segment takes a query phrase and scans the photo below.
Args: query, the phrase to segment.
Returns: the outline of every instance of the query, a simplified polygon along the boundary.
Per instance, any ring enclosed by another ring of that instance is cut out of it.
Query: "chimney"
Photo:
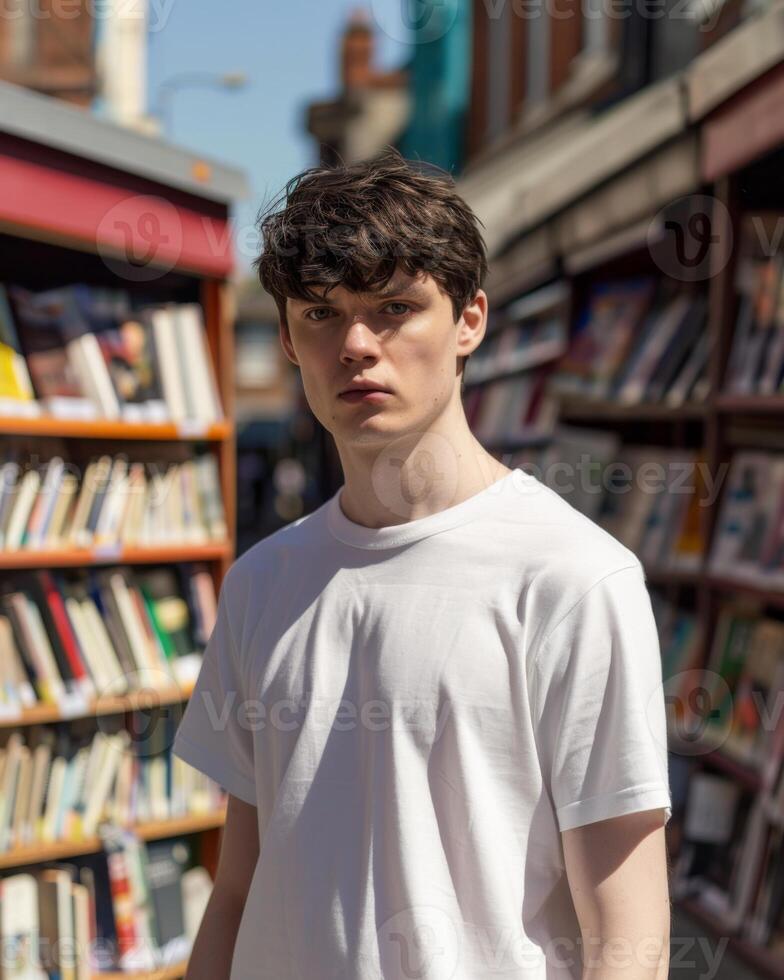
[[[341,65],[342,82],[345,89],[365,87],[370,83],[373,75],[374,38],[369,13],[363,8],[358,8],[352,12],[343,37]]]

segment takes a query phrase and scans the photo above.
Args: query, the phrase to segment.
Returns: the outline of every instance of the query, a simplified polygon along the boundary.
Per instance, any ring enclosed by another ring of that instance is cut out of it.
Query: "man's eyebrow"
[[[390,283],[385,287],[374,294],[380,298],[383,298],[392,295],[405,293],[424,297],[427,293],[426,289],[422,284],[414,281],[408,282],[396,282]]]
[[[420,298],[425,299],[428,294],[425,286],[418,282],[413,280],[409,282],[395,282],[389,283],[381,289],[368,291],[367,295],[377,299],[382,299],[392,295],[406,294]],[[295,304],[306,304],[312,302],[318,302],[327,305],[333,305],[331,298],[327,296],[320,296],[313,300],[296,297],[290,297],[291,302]]]

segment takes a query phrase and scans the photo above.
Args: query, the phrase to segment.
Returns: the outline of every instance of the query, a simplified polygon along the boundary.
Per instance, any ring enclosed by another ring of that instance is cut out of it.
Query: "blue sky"
[[[363,5],[384,19],[395,16],[402,0],[368,0],[365,4],[343,0],[228,0],[223,4],[201,0],[159,0],[151,3],[148,62],[149,98],[151,110],[157,105],[160,84],[171,76],[188,71],[228,72],[243,71],[250,83],[241,91],[224,92],[202,87],[181,89],[172,96],[170,139],[178,144],[242,168],[248,175],[254,197],[236,208],[238,265],[247,269],[252,258],[249,231],[260,206],[279,191],[290,176],[316,162],[315,141],[304,131],[304,110],[309,101],[333,97],[338,89],[338,46],[340,34],[352,9]],[[407,45],[378,30],[378,64],[392,67],[407,60]]]

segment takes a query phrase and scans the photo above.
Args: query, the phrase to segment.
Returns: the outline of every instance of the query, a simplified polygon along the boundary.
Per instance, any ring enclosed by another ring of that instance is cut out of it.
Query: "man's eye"
[[[327,308],[318,308],[311,310],[307,311],[306,317],[315,320],[322,320],[328,318],[314,315],[316,314],[324,313],[328,315],[331,313],[331,310]]]
[[[410,306],[403,302],[394,302],[387,304],[386,308],[397,307],[398,309],[392,311],[394,315],[403,314],[409,310]]]

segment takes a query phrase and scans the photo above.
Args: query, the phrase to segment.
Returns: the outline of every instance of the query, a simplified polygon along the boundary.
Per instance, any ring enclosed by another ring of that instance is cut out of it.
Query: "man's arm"
[[[615,817],[565,831],[562,838],[567,876],[582,935],[583,947],[583,980],[666,980],[668,975],[671,916],[663,810],[656,809]]]
[[[250,885],[256,867],[259,851],[257,808],[229,794],[226,820],[222,834],[218,866],[213,889],[191,952],[185,980],[228,980],[236,938]]]

